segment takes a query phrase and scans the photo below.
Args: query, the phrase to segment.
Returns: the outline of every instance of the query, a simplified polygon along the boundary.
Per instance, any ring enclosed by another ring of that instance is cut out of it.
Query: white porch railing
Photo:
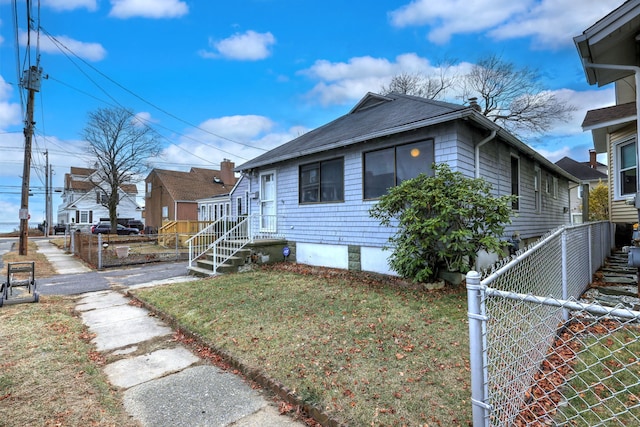
[[[196,260],[212,250],[213,271],[215,272],[218,266],[222,264],[235,254],[247,244],[256,240],[279,239],[285,237],[276,233],[276,215],[261,215],[255,214],[248,217],[244,216],[234,217],[224,217],[207,226],[187,241],[189,248],[189,267],[191,268]]]
[[[186,242],[189,248],[189,267],[192,267],[193,262],[207,252],[212,247],[214,242],[220,237],[226,234],[228,226],[228,220],[224,217],[212,223],[187,240]]]

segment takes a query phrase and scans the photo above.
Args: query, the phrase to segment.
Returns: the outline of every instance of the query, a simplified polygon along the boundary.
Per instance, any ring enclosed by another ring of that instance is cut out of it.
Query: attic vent
[[[222,183],[222,180],[218,177],[217,176],[213,178],[214,183],[218,183],[218,184]]]

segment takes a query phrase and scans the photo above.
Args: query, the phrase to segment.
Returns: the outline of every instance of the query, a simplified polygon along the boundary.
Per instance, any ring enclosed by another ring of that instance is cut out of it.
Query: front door
[[[265,232],[276,232],[276,188],[275,171],[269,171],[260,174],[260,213],[261,217],[260,224],[260,231]]]

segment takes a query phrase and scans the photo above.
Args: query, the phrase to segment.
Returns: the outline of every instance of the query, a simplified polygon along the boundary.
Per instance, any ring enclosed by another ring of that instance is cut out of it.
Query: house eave
[[[635,61],[636,42],[636,30],[640,21],[640,0],[628,1],[584,31],[581,35],[574,37],[574,42],[581,58],[588,83],[594,85],[603,86],[632,74],[629,70],[599,69],[588,67],[587,64],[601,64],[638,65]]]
[[[627,117],[599,123],[589,126],[583,126],[583,131],[591,131],[594,148],[598,154],[607,152],[608,140],[608,135],[616,131],[636,122],[638,118],[634,117]]]

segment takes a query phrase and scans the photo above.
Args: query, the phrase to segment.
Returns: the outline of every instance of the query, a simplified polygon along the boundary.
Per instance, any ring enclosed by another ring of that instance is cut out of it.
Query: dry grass
[[[74,300],[52,297],[41,297],[40,303],[6,306],[0,309],[0,400],[0,426],[134,426],[139,425],[127,416],[121,405],[121,396],[109,387],[101,368],[101,358],[89,341],[91,337],[73,312]]]
[[[247,366],[260,369],[292,390],[303,400],[321,407],[333,417],[349,425],[401,426],[406,425],[470,425],[471,415],[468,355],[468,328],[466,318],[466,295],[462,289],[434,292],[399,288],[366,275],[310,270],[302,273],[274,268],[198,281],[136,291],[137,296],[175,318],[181,325],[242,361]]]
[[[33,241],[29,241],[28,243],[26,256],[22,256],[18,254],[18,245],[17,241],[14,248],[12,251],[2,255],[3,266],[0,272],[2,282],[6,281],[7,268],[6,264],[10,262],[18,262],[35,261],[35,274],[36,280],[41,277],[50,277],[56,274],[56,271],[46,258],[46,256],[41,253],[37,252],[37,246]]]

